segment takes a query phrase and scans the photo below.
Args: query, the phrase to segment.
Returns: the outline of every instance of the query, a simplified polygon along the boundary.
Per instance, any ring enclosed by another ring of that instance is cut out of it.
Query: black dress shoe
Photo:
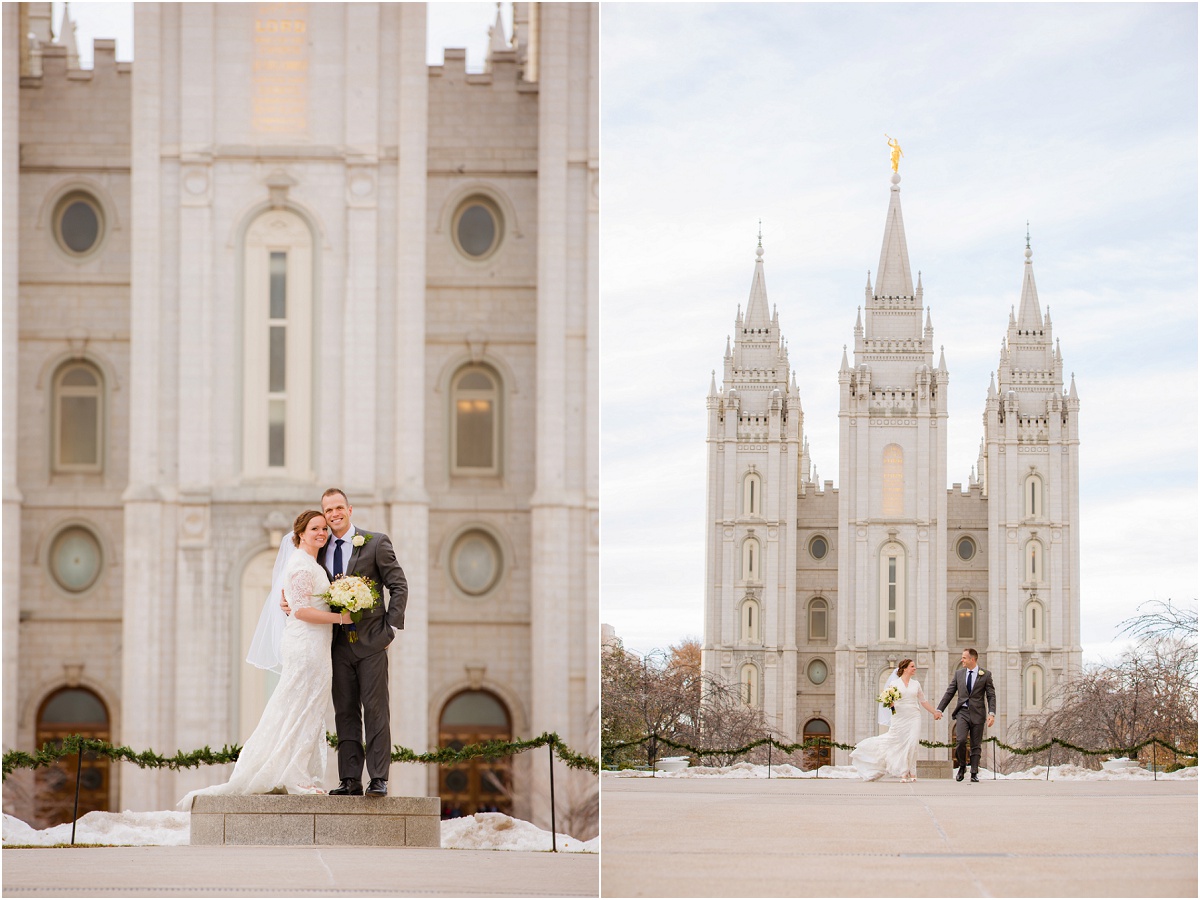
[[[329,795],[348,796],[360,796],[364,793],[361,781],[347,778],[348,779],[342,779],[338,787],[331,790]]]
[[[965,769],[959,769],[955,777],[957,781],[962,782],[965,776]]]
[[[387,786],[387,780],[380,778],[371,778],[366,793],[367,796],[383,797],[387,796],[388,791]]]
[[[972,774],[970,780],[970,781],[974,783],[978,783],[979,779],[977,774]]]

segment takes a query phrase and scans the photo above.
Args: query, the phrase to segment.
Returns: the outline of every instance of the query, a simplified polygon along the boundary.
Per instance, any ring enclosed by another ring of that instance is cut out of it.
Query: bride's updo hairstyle
[[[323,517],[323,513],[320,510],[304,510],[295,520],[292,533],[292,540],[295,547],[299,546],[301,536],[305,531],[310,521],[316,517]]]
[[[896,670],[896,676],[898,677],[902,676],[905,670],[913,661],[911,658],[907,658],[900,661]]]

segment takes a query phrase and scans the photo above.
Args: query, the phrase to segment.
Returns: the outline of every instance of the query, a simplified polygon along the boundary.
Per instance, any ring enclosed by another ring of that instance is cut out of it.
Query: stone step
[[[339,845],[440,848],[440,799],[436,797],[384,797],[269,794],[265,795],[204,795],[194,798],[191,810],[190,843],[194,845],[264,845],[287,846]]]

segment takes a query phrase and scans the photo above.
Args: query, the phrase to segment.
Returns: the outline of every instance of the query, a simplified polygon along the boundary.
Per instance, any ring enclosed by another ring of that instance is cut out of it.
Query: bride
[[[321,793],[328,751],[324,730],[331,686],[330,624],[349,624],[350,614],[329,612],[327,603],[319,595],[331,587],[325,569],[315,561],[318,551],[328,541],[329,528],[321,512],[309,509],[298,516],[280,548],[271,595],[267,599],[247,660],[258,666],[278,671],[281,677],[255,729],[242,748],[229,781],[187,793],[178,806],[187,811],[196,795],[288,793]],[[279,589],[284,588],[295,615],[285,618],[278,607]]]
[[[913,676],[916,670],[915,662],[910,659],[903,659],[889,680],[888,687],[895,685],[900,691],[900,698],[894,705],[894,714],[890,716],[890,727],[884,734],[867,738],[859,742],[851,753],[851,760],[864,780],[873,781],[887,775],[898,776],[902,782],[915,782],[916,760],[921,724],[920,708],[926,709],[938,720],[943,714],[926,701],[919,682]],[[881,706],[881,717],[887,714]]]

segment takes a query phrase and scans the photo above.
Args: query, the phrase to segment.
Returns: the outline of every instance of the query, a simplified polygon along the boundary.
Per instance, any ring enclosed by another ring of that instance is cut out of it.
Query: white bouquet
[[[356,625],[362,618],[364,613],[376,607],[380,597],[379,590],[371,579],[360,576],[344,575],[335,579],[328,591],[318,595],[327,600],[331,612],[350,612],[352,623],[345,627],[348,631],[347,639],[351,644],[358,641]]]
[[[886,689],[876,700],[880,703],[894,715],[895,713],[895,704],[901,697],[901,692],[895,685]]]

